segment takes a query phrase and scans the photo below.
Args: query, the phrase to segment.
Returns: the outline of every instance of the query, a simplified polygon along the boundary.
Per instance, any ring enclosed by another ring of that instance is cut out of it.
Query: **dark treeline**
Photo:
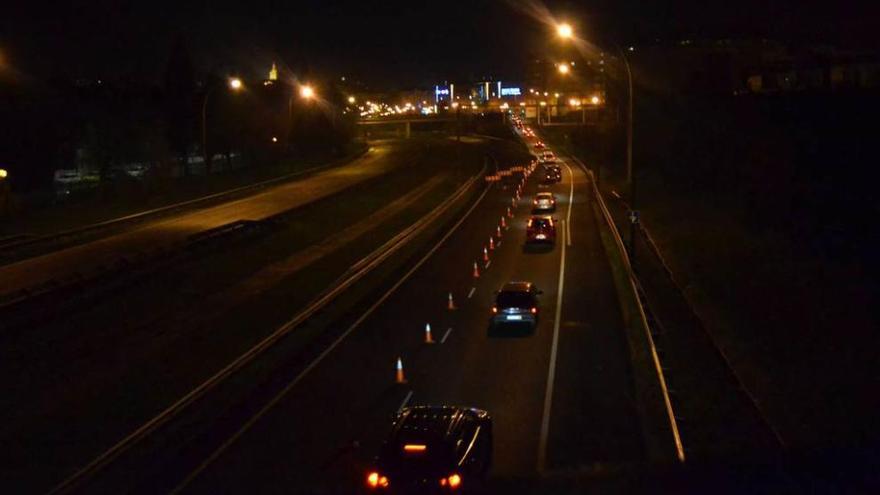
[[[870,219],[876,215],[878,208],[870,179],[877,152],[874,127],[869,121],[880,109],[880,93],[854,90],[839,92],[788,93],[771,95],[660,94],[640,91],[636,100],[634,138],[634,161],[638,176],[648,188],[660,186],[669,192],[691,198],[694,204],[718,205],[739,212],[742,221],[757,233],[771,229],[807,247],[832,256],[865,256],[872,249]],[[591,129],[572,138],[586,145],[581,147],[592,162],[602,162],[603,173],[624,177],[625,138],[623,125]]]
[[[244,88],[238,92],[228,88],[228,71],[215,70],[199,77],[185,47],[177,42],[169,58],[166,71],[160,83],[148,83],[122,78],[84,80],[56,79],[45,81],[7,77],[0,78],[0,165],[8,170],[14,192],[23,193],[51,188],[55,169],[87,169],[105,183],[115,177],[114,168],[138,163],[146,167],[150,176],[159,177],[191,173],[194,163],[202,165],[202,111],[206,114],[208,151],[211,156],[235,157],[242,166],[258,166],[275,163],[282,159],[340,152],[353,134],[353,113],[344,113],[344,96],[332,84],[313,78],[320,97],[313,101],[302,100],[294,86],[277,81],[271,84],[243,78]]]

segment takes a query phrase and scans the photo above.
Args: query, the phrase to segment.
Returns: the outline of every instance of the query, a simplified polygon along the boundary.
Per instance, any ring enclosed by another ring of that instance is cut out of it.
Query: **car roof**
[[[482,411],[455,406],[414,406],[403,409],[397,417],[390,436],[392,440],[399,442],[415,442],[430,443],[445,442],[454,437],[461,429],[465,419],[479,415]]]
[[[528,292],[533,285],[531,282],[525,281],[512,281],[507,283],[502,287],[501,292]]]

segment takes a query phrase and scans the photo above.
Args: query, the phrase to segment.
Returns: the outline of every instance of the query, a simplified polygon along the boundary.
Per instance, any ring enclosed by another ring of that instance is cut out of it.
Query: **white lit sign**
[[[519,96],[523,93],[521,93],[521,89],[518,87],[511,87],[503,88],[502,86],[501,91],[501,96]]]

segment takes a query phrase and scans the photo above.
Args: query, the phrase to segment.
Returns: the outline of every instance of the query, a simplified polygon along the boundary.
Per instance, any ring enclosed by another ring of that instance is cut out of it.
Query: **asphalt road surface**
[[[183,493],[236,493],[255,490],[261,493],[350,493],[363,484],[365,473],[390,425],[390,416],[405,404],[456,404],[487,409],[494,419],[494,464],[490,479],[497,481],[540,476],[560,472],[594,472],[645,460],[635,405],[629,356],[620,309],[608,263],[589,202],[587,175],[574,165],[562,163],[563,181],[548,188],[558,199],[559,236],[552,250],[524,250],[525,226],[539,177],[532,175],[487,266],[482,260],[482,251],[511,202],[514,191],[495,184],[464,222],[415,273],[372,311],[339,324],[341,329],[355,323],[356,328],[321,360],[310,367],[289,371],[292,384],[277,401],[202,465],[206,456],[193,460],[185,470],[158,484],[180,488]],[[542,289],[539,325],[535,331],[488,334],[488,318],[495,291],[510,280],[529,280]],[[407,382],[395,384],[395,361],[401,357]],[[431,324],[434,344],[424,344],[425,324]],[[473,262],[479,262],[480,278],[472,278]],[[452,292],[456,309],[447,309],[448,293]]]
[[[364,156],[348,164],[323,171],[303,179],[285,183],[242,199],[157,220],[119,234],[0,267],[0,295],[40,285],[52,279],[63,280],[77,273],[86,273],[102,265],[108,265],[123,256],[169,246],[185,241],[189,236],[241,220],[262,220],[328,196],[369,179],[386,173],[399,162],[385,159],[390,150],[386,144],[374,147]]]

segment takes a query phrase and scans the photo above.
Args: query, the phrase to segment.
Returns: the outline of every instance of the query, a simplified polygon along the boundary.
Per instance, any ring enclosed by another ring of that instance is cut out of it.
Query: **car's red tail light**
[[[367,484],[370,488],[387,487],[389,484],[387,477],[382,475],[376,471],[370,473],[367,477]]]
[[[440,485],[444,487],[448,487],[453,490],[454,490],[460,487],[462,481],[460,475],[455,473],[440,480]]]
[[[532,307],[531,309],[531,313],[533,314],[537,314],[538,310],[537,307]]]
[[[491,309],[492,313],[495,314],[499,311],[498,310],[497,306],[493,306]]]

